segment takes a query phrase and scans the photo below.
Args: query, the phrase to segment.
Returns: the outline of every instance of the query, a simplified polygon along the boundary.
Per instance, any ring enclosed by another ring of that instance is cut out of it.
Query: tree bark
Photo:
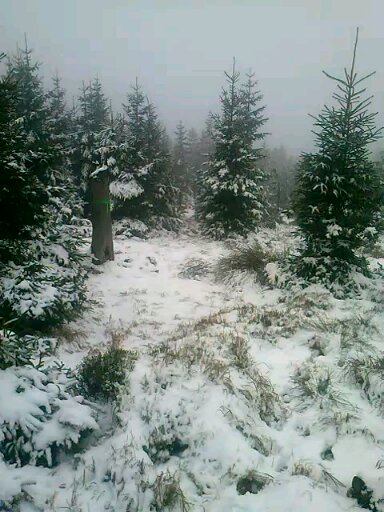
[[[110,203],[109,180],[107,176],[103,176],[98,179],[91,179],[90,182],[92,202],[91,214],[92,226],[92,241],[91,252],[99,264],[109,260],[114,260],[114,258],[111,212]]]

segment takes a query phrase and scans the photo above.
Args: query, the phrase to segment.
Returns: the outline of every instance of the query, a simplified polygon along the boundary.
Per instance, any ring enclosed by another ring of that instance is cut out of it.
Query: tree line
[[[9,58],[1,57],[5,67],[0,83],[0,317],[26,327],[63,321],[76,315],[85,295],[86,267],[80,228],[85,217],[92,221],[92,252],[94,264],[114,259],[112,219],[131,219],[143,222],[147,226],[178,231],[187,208],[193,207],[203,235],[220,239],[247,235],[264,225],[271,225],[278,220],[280,211],[292,206],[302,241],[302,250],[292,260],[291,268],[305,282],[342,283],[353,269],[369,274],[367,261],[359,252],[361,247],[376,240],[381,230],[382,185],[377,167],[370,161],[368,146],[381,135],[374,125],[375,114],[369,112],[370,98],[364,99],[365,89],[360,85],[367,77],[359,78],[355,70],[357,37],[351,68],[342,78],[329,77],[336,81],[335,106],[325,108],[315,119],[317,151],[302,155],[297,166],[281,147],[269,152],[265,145],[266,108],[253,73],[249,72],[243,80],[234,63],[220,95],[220,111],[210,114],[202,134],[179,123],[172,142],[160,120],[156,108],[137,81],[130,88],[120,112],[114,112],[98,78],[82,85],[77,102],[69,108],[60,79],[56,75],[48,92],[43,86],[38,67],[27,46]]]

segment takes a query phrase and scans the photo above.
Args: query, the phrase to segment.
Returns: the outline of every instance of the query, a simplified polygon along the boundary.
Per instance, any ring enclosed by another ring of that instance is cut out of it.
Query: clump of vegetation
[[[232,384],[230,380],[230,362],[224,359],[204,340],[197,335],[190,340],[182,338],[176,340],[172,339],[164,342],[155,346],[150,349],[150,354],[156,359],[167,365],[179,362],[182,362],[188,371],[192,371],[193,367],[199,367],[204,374],[213,382],[222,384],[232,390]]]
[[[383,392],[384,362],[384,357],[381,355],[367,355],[351,357],[345,361],[344,368],[347,374],[352,380],[355,383],[360,386],[369,400],[374,401],[378,399],[381,401],[381,397]]]
[[[293,334],[303,323],[303,315],[301,311],[294,311],[289,308],[273,305],[268,305],[261,307],[256,306],[252,304],[242,304],[236,308],[237,316],[240,322],[244,322],[249,325],[250,332],[254,337],[258,337],[271,343],[275,343],[281,337],[287,338]]]
[[[238,389],[240,393],[248,402],[248,403],[256,409],[261,419],[269,425],[273,422],[276,421],[285,416],[286,412],[281,402],[279,395],[277,394],[273,385],[267,376],[263,375],[254,363],[249,368],[243,371],[246,381],[246,385]]]
[[[309,463],[302,461],[299,461],[295,462],[292,468],[292,475],[295,476],[299,476],[297,475],[308,477],[306,478],[311,478],[313,473],[313,465]]]
[[[298,393],[301,398],[310,398],[312,399],[325,397],[329,393],[331,386],[331,374],[328,368],[321,369],[309,364],[301,368],[299,368],[292,378],[292,380]]]
[[[189,258],[184,264],[182,269],[179,273],[179,277],[186,279],[190,279],[199,280],[211,272],[211,267],[210,263],[203,259],[199,258]]]
[[[247,493],[256,494],[262,490],[265,486],[272,482],[272,476],[264,474],[254,471],[249,471],[248,473],[239,479],[236,486],[237,491],[241,496]]]
[[[121,348],[120,340],[114,337],[108,348],[104,353],[100,351],[91,351],[83,360],[78,370],[79,391],[87,397],[106,400],[115,400],[119,398],[120,391],[126,380],[127,372],[132,371],[138,354],[134,351],[129,351]]]
[[[299,368],[293,376],[292,380],[299,402],[298,409],[305,409],[315,402],[323,412],[323,414],[340,410],[351,410],[351,405],[344,397],[341,391],[336,388],[334,384],[334,377],[332,371],[327,367],[308,363]]]
[[[159,474],[151,487],[154,495],[152,506],[156,512],[162,512],[166,510],[177,510],[181,512],[190,512],[190,504],[180,486],[180,482],[176,475],[168,472]]]
[[[259,241],[253,240],[253,241],[244,243],[233,249],[230,254],[220,259],[216,265],[214,272],[216,280],[227,282],[237,273],[251,274],[255,277],[256,281],[264,285],[268,283],[268,277],[266,271],[266,265],[269,263],[279,261],[279,255],[269,249],[263,248]]]
[[[248,343],[246,339],[240,336],[235,336],[230,340],[229,345],[229,349],[234,359],[234,363],[238,369],[243,370],[250,367],[252,363],[249,353],[249,348]]]
[[[153,463],[163,463],[168,461],[171,456],[177,456],[181,454],[189,447],[187,443],[183,442],[177,434],[174,429],[170,428],[168,431],[166,425],[160,425],[160,427],[153,430],[149,436],[147,445],[143,446],[143,449],[147,454]]]
[[[374,349],[371,342],[380,334],[377,328],[374,324],[372,314],[370,313],[364,315],[358,314],[354,317],[347,320],[341,323],[340,336],[340,347],[342,351],[347,352],[352,350],[356,351],[357,350],[362,353],[371,353]]]

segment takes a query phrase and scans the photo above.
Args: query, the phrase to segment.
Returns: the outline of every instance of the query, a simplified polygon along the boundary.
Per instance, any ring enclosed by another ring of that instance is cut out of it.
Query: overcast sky
[[[311,148],[313,137],[310,132],[312,123],[307,113],[317,114],[324,103],[328,102],[335,85],[321,73],[322,69],[337,75],[350,63],[356,26],[361,27],[357,63],[359,72],[366,73],[376,70],[376,74],[367,84],[370,93],[376,95],[371,109],[379,111],[377,124],[384,125],[384,0],[172,0],[0,0],[0,51],[13,52],[18,41],[22,45],[25,32],[38,60],[42,62],[42,72],[47,79],[58,70],[70,95],[77,94],[81,81],[97,75],[102,81],[105,92],[113,101],[114,108],[118,109],[130,85],[137,76],[151,99],[158,107],[161,118],[171,133],[180,119],[189,127],[201,128],[209,111],[217,109],[219,92],[224,81],[223,71],[231,67],[232,56],[236,56],[240,71],[245,71],[251,67],[255,72],[267,107],[269,139],[268,145],[282,144],[295,153]]]

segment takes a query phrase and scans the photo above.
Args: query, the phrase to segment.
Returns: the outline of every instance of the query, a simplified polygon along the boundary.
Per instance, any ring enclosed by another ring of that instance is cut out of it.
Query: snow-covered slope
[[[383,313],[383,294],[377,286],[361,300],[336,300],[318,286],[295,292],[263,288],[249,280],[227,285],[214,282],[211,271],[215,262],[226,250],[224,245],[185,235],[179,236],[163,235],[146,240],[120,238],[116,242],[116,260],[101,267],[89,280],[89,293],[95,307],[71,328],[82,335],[60,343],[60,357],[74,368],[91,347],[105,347],[112,332],[118,331],[126,348],[138,350],[139,356],[116,414],[118,421],[110,421],[104,414],[99,417],[102,435],[72,460],[65,460],[54,470],[26,467],[9,472],[4,469],[0,490],[13,488],[23,482],[32,503],[22,505],[22,510],[121,511],[272,512],[335,512],[360,510],[355,500],[346,496],[353,477],[358,474],[373,489],[376,501],[384,495],[384,425],[382,415],[382,400],[384,357],[382,351]],[[275,232],[276,244],[282,234]]]

